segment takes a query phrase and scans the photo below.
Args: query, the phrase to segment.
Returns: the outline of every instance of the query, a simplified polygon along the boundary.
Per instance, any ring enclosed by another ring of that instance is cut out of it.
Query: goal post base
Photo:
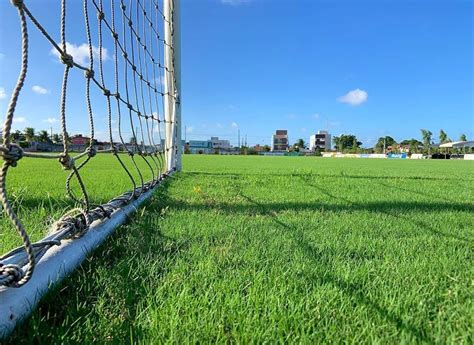
[[[28,317],[51,287],[57,284],[65,278],[79,266],[93,250],[103,243],[110,234],[119,226],[125,223],[129,215],[133,213],[159,188],[159,184],[152,189],[146,192],[129,204],[117,210],[107,219],[94,222],[82,237],[63,241],[60,246],[51,247],[35,266],[35,271],[30,281],[20,288],[6,287],[0,286],[0,339],[4,339],[9,336],[17,324]],[[168,176],[172,175],[171,171]]]

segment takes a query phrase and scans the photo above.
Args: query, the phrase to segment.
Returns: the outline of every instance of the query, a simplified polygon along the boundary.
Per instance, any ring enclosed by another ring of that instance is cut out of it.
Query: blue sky
[[[213,0],[182,0],[182,107],[183,123],[187,128],[187,139],[203,139],[215,134],[237,144],[237,130],[247,136],[249,144],[269,144],[274,129],[289,129],[290,142],[303,137],[307,142],[312,132],[328,128],[332,134],[349,133],[356,134],[365,146],[372,146],[379,136],[390,135],[399,140],[420,136],[420,128],[428,128],[437,136],[442,127],[454,141],[464,132],[470,140],[474,137],[473,38],[473,1],[421,1]],[[58,130],[59,93],[63,67],[50,52],[50,46],[30,24],[32,58],[27,81],[17,112],[16,128],[32,127]],[[19,68],[19,40],[18,19],[9,1],[1,1],[0,6],[1,19],[0,24],[0,111],[4,114]],[[84,111],[83,76],[75,69],[71,82],[77,86],[69,93],[68,124],[71,133],[88,131]],[[31,1],[31,10],[51,33],[59,40],[58,1]],[[82,16],[72,16],[68,28],[68,39],[78,50],[85,41]],[[105,138],[106,118],[105,108],[99,105],[102,95],[94,96],[99,136]],[[112,45],[105,41],[109,59],[104,64],[111,68]],[[70,1],[70,13],[81,8],[80,1]]]

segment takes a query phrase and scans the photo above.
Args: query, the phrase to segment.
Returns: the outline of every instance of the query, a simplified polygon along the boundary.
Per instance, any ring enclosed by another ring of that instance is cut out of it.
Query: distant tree
[[[356,136],[351,134],[340,134],[342,135],[333,137],[333,142],[335,145],[337,150],[341,152],[348,151],[348,150],[355,151],[362,145],[362,142],[358,141]]]
[[[30,127],[28,127],[24,129],[24,136],[26,141],[31,142],[35,140],[36,138],[35,132],[34,128]]]
[[[305,144],[304,140],[300,138],[292,146],[290,151],[294,151],[299,152],[300,149],[305,148]]]
[[[248,147],[247,154],[250,155],[257,155],[258,153],[255,149],[254,147]]]
[[[439,137],[440,143],[444,143],[448,142],[448,140],[446,132],[442,129],[441,128],[439,135]]]
[[[15,130],[10,136],[10,140],[14,142],[24,141],[25,139],[24,135],[21,131],[17,130]]]
[[[342,148],[341,141],[340,137],[336,136],[335,135],[332,139],[334,146],[336,150],[342,152]]]
[[[416,139],[412,138],[413,139],[402,140],[404,141],[400,142],[400,145],[407,146],[407,144],[410,148],[410,152],[413,153],[418,153],[419,151],[419,147],[423,146],[423,143]]]
[[[384,147],[386,148],[389,146],[393,146],[398,143],[393,138],[389,136],[384,136],[386,137],[380,137],[377,142],[375,146],[375,150],[377,153],[381,153],[384,152]]]
[[[299,148],[305,148],[306,146],[305,141],[301,138],[299,139],[298,139],[296,144],[297,144]]]
[[[190,154],[191,152],[189,147],[189,143],[186,143],[184,149],[184,154]]]
[[[271,150],[271,147],[268,145],[264,145],[263,150],[263,151],[268,152],[272,151]]]
[[[61,138],[59,134],[55,133],[54,135],[53,133],[52,139],[53,143],[57,143],[56,144],[61,142]]]
[[[462,134],[459,139],[461,141],[467,141],[467,138],[465,134]]]
[[[66,140],[68,144],[71,144],[72,143],[70,135],[69,136],[68,132],[66,132]],[[61,134],[59,134],[59,140],[60,138],[59,142],[62,143],[63,143],[63,135]]]
[[[130,138],[129,143],[129,144],[134,145],[138,144],[137,143],[136,137],[134,136]]]
[[[314,153],[315,156],[320,157],[322,156],[320,148],[317,146]]]
[[[38,132],[38,134],[37,138],[39,142],[47,143],[51,142],[48,132],[46,130],[42,130]]]
[[[432,136],[432,132],[428,130],[424,129],[419,130],[421,131],[423,143],[424,148],[425,152],[430,153],[431,140]]]
[[[243,145],[240,148],[240,154],[243,155],[247,155],[248,151],[248,147]]]

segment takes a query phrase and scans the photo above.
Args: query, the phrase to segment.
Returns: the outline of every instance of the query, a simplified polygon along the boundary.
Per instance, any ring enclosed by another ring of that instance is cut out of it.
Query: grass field
[[[474,181],[472,161],[410,161],[355,159],[321,159],[306,157],[264,157],[184,156],[184,171],[161,188],[127,225],[122,227],[72,276],[48,296],[33,315],[11,338],[11,343],[116,342],[229,342],[374,343],[472,343],[474,318],[473,297]],[[65,205],[62,173],[49,171],[46,166],[34,166],[25,159],[12,175],[11,186],[28,224],[35,224],[35,236],[39,236],[50,215]],[[128,186],[125,178],[100,177],[112,157],[104,157],[87,171],[86,179],[98,178],[92,188],[104,201]],[[25,169],[33,169],[49,178],[24,180]]]

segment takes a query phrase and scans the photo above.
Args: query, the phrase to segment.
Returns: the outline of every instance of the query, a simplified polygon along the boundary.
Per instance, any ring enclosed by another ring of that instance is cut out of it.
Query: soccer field
[[[304,343],[375,342],[385,343],[414,342],[472,343],[474,318],[472,297],[474,218],[472,162],[464,161],[333,159],[305,157],[212,156],[186,155],[182,157],[184,170],[162,186],[126,226],[121,227],[78,271],[48,296],[27,322],[16,330],[10,342],[91,342],[95,341],[156,343],[171,340],[175,342],[300,342]],[[50,222],[72,205],[64,196],[65,173],[56,164],[25,159],[9,175],[8,183],[10,194],[34,239],[39,239]],[[94,159],[82,173],[94,202],[102,202],[130,188],[127,178],[119,169],[110,176],[110,169],[117,165],[110,155]],[[18,244],[12,228],[2,219],[2,252]]]

